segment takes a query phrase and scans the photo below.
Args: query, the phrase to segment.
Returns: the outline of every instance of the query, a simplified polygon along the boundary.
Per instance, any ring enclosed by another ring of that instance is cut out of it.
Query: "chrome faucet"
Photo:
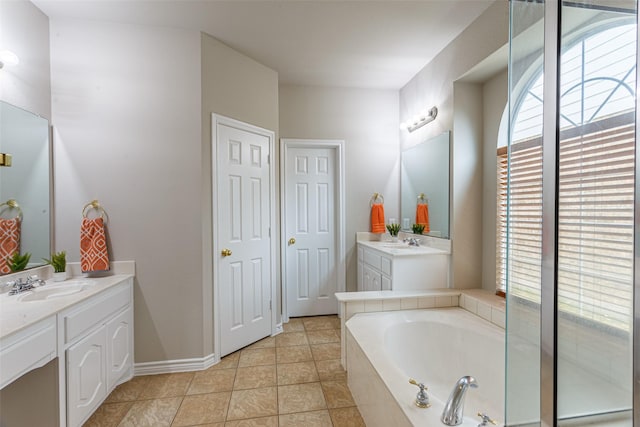
[[[441,420],[445,425],[452,426],[456,426],[461,424],[463,420],[463,413],[465,393],[469,387],[475,388],[479,387],[474,377],[470,376],[464,376],[457,381],[449,397],[442,414]]]
[[[411,238],[407,238],[403,239],[403,241],[408,243],[409,246],[418,246],[420,245],[420,241],[416,238],[412,237]]]
[[[7,282],[4,286],[10,286],[11,290],[9,291],[9,295],[14,295],[34,289],[37,286],[42,286],[46,283],[43,279],[38,279],[37,274],[32,276],[28,276],[25,281],[21,278],[16,279],[15,281],[11,281]]]

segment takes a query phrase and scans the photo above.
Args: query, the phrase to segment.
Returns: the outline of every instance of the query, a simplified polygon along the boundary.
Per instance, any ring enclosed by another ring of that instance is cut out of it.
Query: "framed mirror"
[[[403,151],[401,158],[401,228],[405,231],[412,232],[412,226],[417,223],[428,224],[422,234],[431,236],[449,239],[450,199],[450,132],[448,131]]]
[[[11,220],[21,216],[19,231],[12,233],[12,237],[0,232],[0,247],[13,248],[15,237],[19,239],[19,250],[21,254],[30,253],[31,255],[27,268],[35,267],[44,264],[43,258],[49,258],[51,249],[50,213],[51,201],[51,187],[50,183],[51,169],[51,157],[49,123],[46,119],[0,100],[0,152],[5,154],[4,166],[0,166],[0,219]],[[4,269],[3,274],[8,272]],[[10,155],[10,165],[8,160]]]

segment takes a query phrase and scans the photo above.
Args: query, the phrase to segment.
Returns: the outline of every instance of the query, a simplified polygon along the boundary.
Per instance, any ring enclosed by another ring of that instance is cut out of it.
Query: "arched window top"
[[[633,110],[635,106],[635,83],[636,59],[635,55],[636,33],[635,25],[630,23],[606,28],[594,31],[577,39],[575,43],[563,51],[561,57],[562,80],[560,90],[561,129],[582,126],[609,117]],[[516,103],[513,110],[512,135],[512,144],[541,137],[542,133],[543,107],[543,73],[541,69],[530,81],[523,94]],[[498,140],[498,146],[503,146],[507,144],[506,134]],[[508,109],[505,109],[503,123],[507,122]]]

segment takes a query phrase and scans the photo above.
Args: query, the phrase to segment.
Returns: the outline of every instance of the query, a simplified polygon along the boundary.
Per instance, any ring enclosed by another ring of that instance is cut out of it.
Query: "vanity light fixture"
[[[4,66],[14,66],[18,64],[19,60],[18,56],[14,53],[8,50],[3,50],[1,51],[0,52],[0,69],[4,68]]]
[[[403,124],[402,128],[406,127],[409,132],[412,132],[431,122],[437,117],[438,110],[435,106],[428,110],[424,110],[414,117]]]

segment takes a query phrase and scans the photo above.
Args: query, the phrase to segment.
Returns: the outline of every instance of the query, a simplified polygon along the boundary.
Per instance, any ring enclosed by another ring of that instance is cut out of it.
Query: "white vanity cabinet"
[[[358,256],[357,277],[357,291],[408,290],[415,290],[448,288],[449,255],[445,252],[425,247],[413,249],[392,249],[388,250],[371,247],[375,244],[358,242],[357,249]]]
[[[66,356],[66,368],[65,373],[67,396],[66,408],[60,408],[66,411],[67,425],[73,427],[82,425],[117,385],[131,378],[133,374],[133,320],[132,297],[132,279],[127,279],[122,283],[59,314],[59,331],[64,331],[64,342],[60,353]]]

